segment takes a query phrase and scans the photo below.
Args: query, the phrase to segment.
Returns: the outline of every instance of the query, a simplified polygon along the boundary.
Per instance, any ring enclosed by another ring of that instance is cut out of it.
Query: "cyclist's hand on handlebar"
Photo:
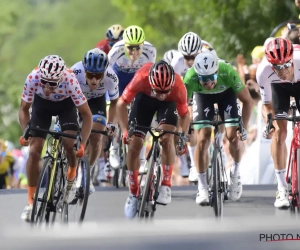
[[[127,130],[124,134],[123,132],[123,139],[122,139],[124,144],[128,144],[130,139],[129,137],[128,139],[128,132]]]
[[[76,157],[81,158],[84,156],[84,149],[85,149],[83,144],[80,144],[80,146],[77,152],[76,153]]]
[[[262,135],[264,139],[271,139],[273,134],[275,130],[275,128],[273,124],[272,123],[271,128],[268,134],[267,130],[268,126],[266,126],[264,130]]]
[[[237,130],[237,135],[241,141],[243,141],[247,140],[247,131],[243,126],[242,131],[241,133],[240,130]]]
[[[115,136],[117,132],[118,129],[117,126],[116,127],[113,123],[109,123],[106,125],[107,133],[108,131],[108,136]]]
[[[30,137],[27,141],[22,135],[19,139],[20,145],[24,146],[28,146],[30,141]]]

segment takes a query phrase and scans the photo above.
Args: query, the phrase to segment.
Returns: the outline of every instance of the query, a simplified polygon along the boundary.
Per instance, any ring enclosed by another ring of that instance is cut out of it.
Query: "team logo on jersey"
[[[242,87],[243,84],[240,82],[238,84],[237,82],[236,88],[238,88],[238,89]]]
[[[78,69],[74,69],[73,71],[75,75],[79,75],[77,74],[81,73],[81,69],[76,70]]]
[[[226,86],[222,85],[220,85],[220,87],[219,85],[217,89],[220,90],[225,90],[226,88]]]
[[[112,74],[107,71],[107,77],[111,78],[111,80],[112,78],[114,82],[117,82],[117,78],[115,74]]]
[[[56,100],[62,99],[64,96],[63,95],[55,94],[54,97]]]

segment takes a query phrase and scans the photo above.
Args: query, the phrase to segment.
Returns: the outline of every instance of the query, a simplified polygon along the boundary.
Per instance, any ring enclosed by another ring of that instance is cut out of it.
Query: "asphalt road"
[[[166,249],[241,249],[245,250],[262,249],[300,249],[300,215],[292,216],[289,210],[279,210],[273,207],[275,196],[276,186],[244,186],[243,196],[239,202],[226,201],[224,208],[224,219],[220,221],[215,219],[213,210],[210,206],[202,207],[195,204],[195,186],[173,187],[172,192],[172,203],[167,206],[158,206],[155,218],[151,221],[139,221],[136,217],[133,221],[125,219],[123,209],[129,190],[121,189],[117,190],[112,187],[98,187],[96,192],[90,196],[85,222],[80,226],[76,224],[65,225],[58,223],[49,227],[33,227],[19,218],[28,198],[24,190],[12,190],[0,191],[0,249],[6,250],[23,249],[29,250],[44,249],[70,249],[74,250],[91,249],[149,249],[153,250]],[[278,241],[278,239],[289,239],[291,240]]]

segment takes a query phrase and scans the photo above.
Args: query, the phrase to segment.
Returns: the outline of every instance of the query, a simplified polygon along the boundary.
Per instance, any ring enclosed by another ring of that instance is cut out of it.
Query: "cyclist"
[[[258,68],[256,74],[257,81],[260,87],[261,96],[263,104],[262,109],[262,114],[266,123],[267,121],[267,114],[271,113],[275,114],[275,118],[284,118],[288,116],[290,104],[290,98],[295,97],[298,110],[300,110],[299,102],[300,98],[299,92],[300,88],[299,80],[300,78],[300,50],[299,45],[292,45],[290,41],[282,38],[275,38],[266,45],[265,54],[266,54]],[[289,207],[288,192],[288,185],[286,181],[286,170],[287,148],[285,142],[287,135],[287,121],[283,120],[274,121],[274,131],[271,142],[271,152],[274,163],[275,173],[278,184],[278,190],[274,206],[278,208]]]
[[[100,41],[96,44],[95,48],[98,48],[105,52],[107,55],[116,42],[122,40],[124,29],[121,25],[117,24],[115,24],[108,28],[108,29],[106,32],[106,38]]]
[[[117,114],[120,126],[123,133],[123,139],[124,143],[129,144],[129,147],[126,159],[130,183],[130,193],[125,205],[124,210],[126,217],[132,218],[136,215],[137,209],[137,200],[136,195],[138,188],[138,182],[139,164],[138,157],[140,153],[147,130],[141,129],[134,131],[134,135],[128,142],[128,116],[126,110],[126,105],[132,101],[135,96],[135,100],[129,118],[129,122],[136,121],[138,125],[149,127],[156,111],[159,128],[167,130],[176,131],[178,116],[179,114],[178,131],[187,134],[189,123],[189,118],[185,87],[179,75],[175,73],[171,65],[162,60],[156,63],[148,63],[138,70],[132,80],[126,88],[118,102],[117,107]],[[162,152],[162,161],[163,177],[157,201],[162,204],[169,204],[171,201],[171,182],[172,172],[175,161],[175,150],[172,134],[166,134],[161,138]],[[186,149],[184,149],[180,154],[185,153]]]
[[[60,123],[62,131],[69,134],[75,134],[78,129],[77,114],[77,110],[79,111],[83,121],[81,133],[82,137],[80,148],[76,153],[74,150],[75,139],[63,138],[63,142],[67,157],[69,166],[66,177],[67,179],[65,189],[65,200],[68,202],[72,201],[76,192],[76,186],[74,180],[76,176],[77,165],[77,161],[76,157],[83,157],[84,153],[84,149],[92,127],[92,115],[86,100],[80,88],[80,86],[75,76],[71,70],[67,68],[63,59],[57,55],[49,55],[42,59],[39,64],[28,76],[25,82],[19,112],[19,120],[22,130],[24,131],[30,119],[31,126],[37,126],[43,129],[49,129],[52,120],[52,116],[59,116]],[[42,132],[38,132],[32,131],[31,138],[28,142],[21,135],[20,140],[21,145],[25,146],[30,144],[30,151],[26,167],[28,180],[28,204],[25,208],[21,216],[22,219],[29,220],[32,209],[33,200],[39,176],[39,163],[42,150],[47,134]],[[31,119],[29,112],[31,105],[32,106]]]
[[[200,37],[196,33],[192,32],[187,32],[189,33],[184,34],[180,40],[178,44],[178,51],[180,52],[175,55],[171,62],[171,64],[174,69],[175,73],[179,74],[182,78],[185,76],[186,72],[193,64],[195,58],[197,54],[201,51],[202,45],[202,41]],[[197,177],[195,165],[194,160],[194,154],[196,142],[196,137],[192,134],[190,137],[190,143],[188,143],[188,147],[191,164],[190,173],[189,172],[188,166],[186,158],[186,155],[182,155],[179,157],[181,162],[181,177],[185,177],[189,176],[189,181],[197,181]],[[191,101],[189,104],[189,110],[193,106]],[[190,112],[191,114],[191,109]]]
[[[87,100],[93,116],[93,125],[92,129],[104,131],[107,128],[110,132],[115,131],[116,126],[114,124],[116,121],[116,105],[119,96],[118,85],[118,78],[112,68],[109,66],[107,54],[98,48],[94,48],[86,52],[82,60],[71,67]],[[91,133],[89,139],[88,153],[90,166],[93,168],[102,150],[102,145],[103,135],[96,133]],[[107,122],[106,107],[106,100],[105,93],[108,92],[110,100],[110,104],[108,112],[108,120]],[[90,188],[92,188],[91,192],[95,192],[92,182]],[[100,158],[99,161],[104,160]]]
[[[164,53],[163,60],[169,63],[171,63],[172,59],[177,55],[175,54],[179,54],[180,53],[176,50],[173,49],[169,50]]]
[[[215,52],[208,50],[200,53],[196,56],[193,67],[187,71],[184,80],[187,90],[189,100],[194,92],[193,101],[193,120],[198,121],[213,120],[214,116],[214,104],[217,103],[220,114],[222,120],[232,120],[232,123],[226,123],[226,135],[230,144],[229,149],[234,161],[230,171],[230,180],[231,178],[230,193],[231,199],[235,201],[241,197],[242,193],[242,185],[240,181],[239,167],[244,149],[244,144],[241,140],[246,140],[247,134],[246,130],[252,107],[252,100],[248,90],[241,81],[236,71],[225,61],[219,60]],[[212,130],[210,125],[193,125],[196,131],[197,141],[195,152],[195,162],[198,175],[198,192],[196,198],[196,204],[204,205],[209,202],[208,195],[208,186],[206,178],[206,172],[208,165],[208,150],[210,143],[211,134]],[[243,103],[242,114],[242,119],[244,126],[241,133],[237,132],[238,124],[233,120],[241,116],[241,111],[237,101],[237,97]]]
[[[132,25],[126,28],[123,35],[123,40],[116,43],[108,55],[109,63],[113,68],[117,75],[119,79],[119,92],[120,96],[121,96],[125,88],[134,76],[135,72],[145,64],[150,62],[154,63],[156,59],[156,50],[154,46],[145,40],[145,35],[144,31],[141,27]],[[120,158],[118,154],[118,144],[114,138],[110,152],[110,163],[113,168],[118,168],[120,164]],[[143,168],[145,161],[146,143],[142,149],[140,158],[141,160],[140,164],[142,169]]]

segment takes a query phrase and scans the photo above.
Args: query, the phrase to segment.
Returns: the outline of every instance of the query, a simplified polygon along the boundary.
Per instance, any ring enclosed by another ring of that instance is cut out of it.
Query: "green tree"
[[[161,56],[167,49],[177,48],[178,41],[187,31],[192,31],[198,34],[203,39],[211,43],[220,57],[231,61],[239,52],[245,54],[249,60],[251,50],[257,45],[262,45],[271,32],[273,28],[282,22],[288,20],[292,17],[297,18],[297,10],[294,5],[294,1],[254,0],[181,0],[172,1],[166,0],[139,1],[131,0],[112,0],[113,4],[122,10],[125,16],[125,24],[130,25],[134,24],[139,25],[144,28],[146,35],[146,40],[152,43],[156,46]]]

